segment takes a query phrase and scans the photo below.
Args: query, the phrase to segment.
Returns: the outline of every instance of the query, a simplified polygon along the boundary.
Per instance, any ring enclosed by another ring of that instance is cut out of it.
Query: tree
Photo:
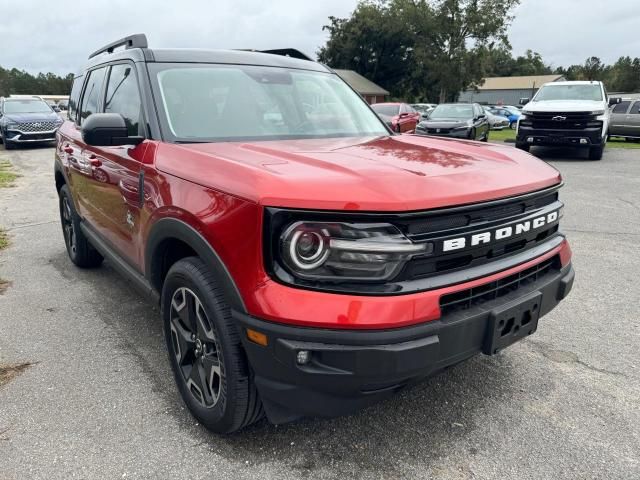
[[[582,74],[585,80],[602,80],[603,76],[604,76],[605,68],[600,59],[600,58],[594,56],[587,59],[582,69]]]
[[[319,60],[335,68],[351,68],[391,91],[394,96],[403,96],[423,100],[438,98],[442,102],[454,98],[461,90],[478,83],[484,75],[484,61],[487,50],[498,46],[509,48],[506,31],[512,17],[508,14],[520,0],[364,0],[359,3],[350,18],[344,19],[330,17],[330,25],[324,26],[330,35],[326,45],[319,50]]]
[[[73,74],[62,77],[52,73],[40,73],[35,76],[25,71],[19,70],[15,68],[8,70],[0,67],[0,96],[8,96],[12,94],[39,94],[43,95],[50,94],[58,95],[63,94],[69,94],[73,80]]]

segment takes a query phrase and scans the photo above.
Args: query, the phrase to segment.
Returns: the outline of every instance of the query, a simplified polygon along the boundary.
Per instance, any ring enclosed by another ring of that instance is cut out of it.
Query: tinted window
[[[395,116],[399,114],[400,105],[395,104],[375,104],[370,107],[376,112],[381,115],[391,116]]]
[[[100,68],[102,69],[95,70],[90,73],[82,99],[82,103],[80,111],[80,123],[90,115],[94,113],[98,112],[99,101],[102,90],[106,68]]]
[[[629,101],[622,101],[622,102],[614,106],[612,113],[626,113],[628,107],[630,103]]]
[[[73,121],[76,121],[77,112],[78,108],[78,104],[83,82],[85,76],[75,77],[71,91],[70,96],[68,103],[68,118]]]
[[[104,111],[108,113],[118,113],[123,116],[127,125],[129,136],[135,136],[140,135],[141,128],[142,124],[141,119],[141,101],[135,73],[132,66],[126,64],[112,66],[106,92]]]
[[[640,101],[636,101],[631,108],[631,109],[629,112],[629,114],[640,114]]]

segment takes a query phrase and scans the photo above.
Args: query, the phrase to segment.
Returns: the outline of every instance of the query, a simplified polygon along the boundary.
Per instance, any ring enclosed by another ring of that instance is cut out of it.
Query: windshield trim
[[[183,62],[156,62],[147,64],[152,96],[156,98],[156,112],[162,139],[167,142],[181,144],[220,143],[225,143],[257,141],[299,140],[328,138],[377,138],[396,135],[371,107],[371,106],[356,90],[333,71],[323,71],[291,67],[285,67],[273,65],[254,65],[212,62],[201,63]],[[218,137],[182,137],[175,135],[166,110],[166,100],[158,78],[158,73],[171,68],[186,68],[190,67],[195,68],[218,67],[256,67],[268,69],[278,69],[303,72],[318,75],[331,75],[353,92],[371,113],[381,127],[380,132],[343,133],[319,134],[308,133],[297,135],[286,134],[280,135]]]

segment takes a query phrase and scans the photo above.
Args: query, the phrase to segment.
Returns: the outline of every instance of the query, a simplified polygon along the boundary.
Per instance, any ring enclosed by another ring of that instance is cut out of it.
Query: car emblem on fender
[[[558,115],[559,116],[555,116],[550,120],[555,121],[564,121],[568,118],[567,117]]]

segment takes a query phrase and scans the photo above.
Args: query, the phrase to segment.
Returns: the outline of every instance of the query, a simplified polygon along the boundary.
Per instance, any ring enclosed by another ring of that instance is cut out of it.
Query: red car
[[[421,119],[421,114],[411,106],[405,103],[377,103],[370,106],[380,117],[394,132],[401,133],[413,133]]]
[[[478,353],[492,355],[536,331],[540,317],[551,310],[569,293],[573,280],[570,248],[559,227],[563,206],[559,199],[560,175],[552,166],[511,147],[436,138],[393,134],[359,95],[330,70],[292,50],[270,52],[149,49],[142,34],[112,43],[92,55],[83,73],[74,79],[67,119],[57,133],[55,179],[65,243],[71,261],[82,268],[98,267],[105,258],[160,308],[170,362],[178,389],[187,407],[202,424],[217,432],[233,432],[265,416],[277,424],[309,415],[333,416],[352,412]]]

